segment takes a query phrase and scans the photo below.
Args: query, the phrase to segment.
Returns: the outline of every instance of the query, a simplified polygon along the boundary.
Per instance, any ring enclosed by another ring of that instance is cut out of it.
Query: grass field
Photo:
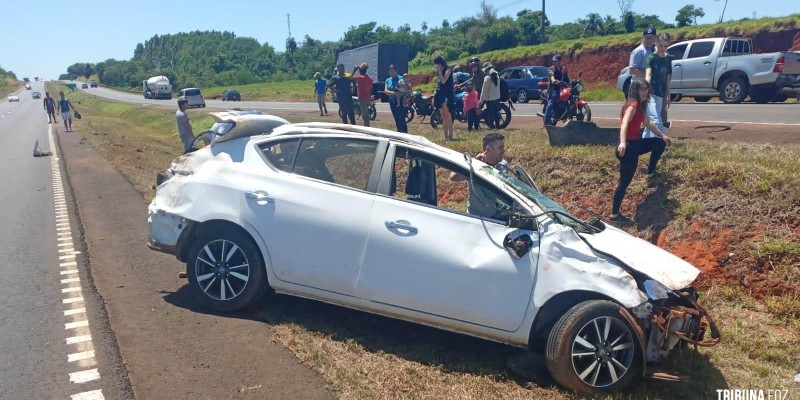
[[[23,86],[23,82],[18,80],[12,79],[6,76],[2,76],[0,79],[0,95],[4,98],[11,93],[15,91],[19,88]]]
[[[700,280],[701,300],[717,319],[724,340],[715,348],[675,352],[663,368],[687,378],[682,382],[645,381],[628,392],[606,397],[611,399],[716,398],[716,388],[790,389],[790,398],[797,398],[800,388],[793,380],[800,358],[800,167],[800,147],[685,141],[676,143],[661,166],[664,175],[652,186],[638,174],[630,188],[622,210],[638,219],[630,231],[692,261],[704,272]],[[517,351],[507,346],[306,300],[274,296],[257,315],[269,324],[276,340],[292,350],[299,359],[321,373],[342,399],[470,399],[575,398],[572,394],[553,387],[524,381],[505,369],[506,356]],[[78,130],[149,200],[153,195],[153,177],[181,152],[175,128],[174,110],[107,102],[78,93],[70,96],[85,118],[75,123]],[[606,148],[586,147],[550,148],[542,131],[505,130],[508,162],[524,166],[547,194],[581,216],[590,213],[606,214],[616,179],[617,162]],[[447,146],[475,154],[480,148],[480,135],[469,134],[457,123],[456,140]],[[413,122],[410,131],[442,144],[441,132]],[[193,109],[190,114],[196,132],[208,127],[212,119]],[[390,118],[380,113],[377,127],[392,128]],[[311,121],[313,116],[286,115],[292,122]],[[716,262],[720,253],[736,253],[727,263]],[[708,259],[691,259],[710,251]]]

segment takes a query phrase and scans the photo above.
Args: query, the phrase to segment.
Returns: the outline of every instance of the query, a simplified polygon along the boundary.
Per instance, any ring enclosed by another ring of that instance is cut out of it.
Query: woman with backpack
[[[439,110],[442,117],[445,142],[453,140],[453,117],[451,113],[454,109],[454,88],[452,71],[442,56],[438,56],[434,59],[433,64],[437,72],[437,85],[434,100],[434,105]]]
[[[484,112],[487,125],[490,129],[497,129],[498,125],[498,119],[499,105],[501,96],[499,75],[492,63],[487,61],[483,66],[483,71],[485,75],[480,96],[480,106],[486,103],[486,109]]]

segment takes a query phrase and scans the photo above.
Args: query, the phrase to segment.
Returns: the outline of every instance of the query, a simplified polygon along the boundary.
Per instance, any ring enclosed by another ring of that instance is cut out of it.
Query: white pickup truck
[[[670,86],[673,101],[682,97],[694,97],[696,101],[703,102],[718,96],[724,103],[741,103],[748,95],[756,103],[785,100],[787,96],[784,90],[800,88],[800,53],[786,52],[752,54],[752,43],[750,39],[729,37],[730,38],[712,38],[691,40],[677,43],[669,47],[667,51],[672,58],[672,78]],[[626,93],[632,77],[627,67],[622,70],[616,87]]]

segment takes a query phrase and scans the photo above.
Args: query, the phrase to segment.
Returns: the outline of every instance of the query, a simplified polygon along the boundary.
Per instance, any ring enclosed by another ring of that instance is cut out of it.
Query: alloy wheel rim
[[[613,317],[604,316],[592,319],[579,330],[571,346],[571,359],[575,374],[587,385],[598,388],[610,386],[622,379],[631,367],[634,361],[635,346],[632,333],[625,323]]]
[[[249,262],[243,250],[232,241],[221,239],[210,242],[203,246],[196,258],[195,265],[195,273],[198,285],[204,294],[215,300],[224,301],[235,299],[244,291],[249,281],[250,275]]]
[[[518,102],[523,102],[527,99],[527,95],[525,91],[523,90],[522,90],[518,92]]]

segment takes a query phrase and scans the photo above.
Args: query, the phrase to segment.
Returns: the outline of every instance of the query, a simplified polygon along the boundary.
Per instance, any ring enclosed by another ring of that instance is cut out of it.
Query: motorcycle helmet
[[[481,65],[479,57],[471,57],[468,63],[469,67],[472,67],[474,65],[479,67],[479,69]]]
[[[552,61],[561,61],[562,57],[560,54],[556,54],[552,57]]]

